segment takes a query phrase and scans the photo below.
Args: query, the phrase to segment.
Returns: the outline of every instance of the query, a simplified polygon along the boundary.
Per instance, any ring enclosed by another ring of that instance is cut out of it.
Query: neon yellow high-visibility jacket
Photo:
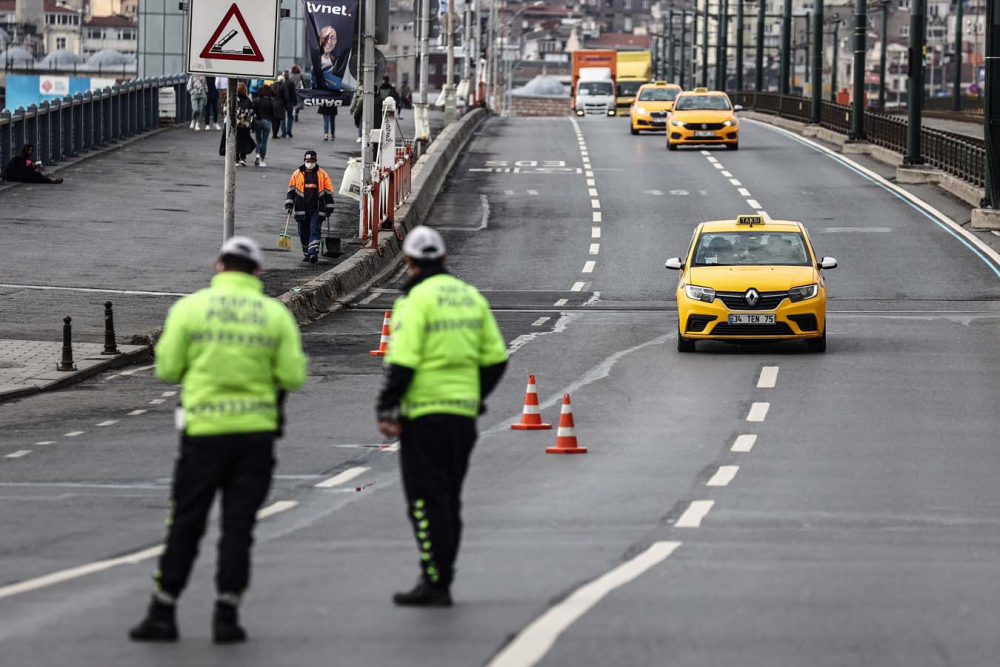
[[[162,335],[156,346],[156,375],[167,382],[183,384],[182,401],[188,435],[197,436],[276,431],[278,427],[278,390],[293,390],[305,383],[306,361],[297,324],[285,305],[264,295],[262,281],[247,273],[228,271],[215,275],[210,286],[178,301],[169,311]]]
[[[446,273],[441,273],[427,278],[412,288],[409,294],[396,300],[390,324],[391,336],[385,363],[414,369],[414,375],[400,403],[400,413],[404,418],[413,419],[430,414],[443,413],[474,417],[478,416],[481,397],[479,368],[506,362],[506,345],[487,301],[477,289]]]

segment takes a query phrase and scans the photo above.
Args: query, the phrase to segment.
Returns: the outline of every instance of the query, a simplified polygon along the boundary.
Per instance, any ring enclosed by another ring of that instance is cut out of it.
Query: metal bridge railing
[[[175,105],[172,119],[179,123],[191,119],[191,107],[186,88],[186,77],[182,75],[130,81],[101,90],[78,94],[24,108],[0,111],[0,167],[4,167],[26,142],[35,145],[35,159],[47,166],[156,128],[160,121],[160,90],[172,88]]]

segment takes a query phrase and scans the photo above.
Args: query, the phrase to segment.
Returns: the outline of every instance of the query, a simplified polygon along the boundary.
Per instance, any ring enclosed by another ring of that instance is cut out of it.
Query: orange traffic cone
[[[391,311],[385,311],[380,341],[378,349],[370,351],[370,355],[375,356],[385,356],[390,340],[390,327]]]
[[[529,375],[521,423],[511,424],[511,428],[515,430],[544,430],[551,429],[552,425],[548,423],[543,423],[541,419],[535,376]]]
[[[587,449],[578,446],[575,430],[575,426],[571,407],[571,403],[569,394],[564,394],[560,418],[555,447],[547,448],[545,453],[556,454],[568,454],[587,453]]]

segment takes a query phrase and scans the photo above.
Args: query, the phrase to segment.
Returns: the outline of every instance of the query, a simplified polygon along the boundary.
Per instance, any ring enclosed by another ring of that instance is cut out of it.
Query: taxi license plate
[[[716,132],[712,131],[695,131],[693,136],[700,137],[714,137]]]
[[[771,325],[775,324],[775,314],[729,314],[729,324],[744,325]]]

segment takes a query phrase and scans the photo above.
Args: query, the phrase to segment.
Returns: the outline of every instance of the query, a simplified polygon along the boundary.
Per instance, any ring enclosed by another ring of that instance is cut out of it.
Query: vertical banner
[[[359,15],[359,0],[304,0],[306,34],[313,74],[313,89],[300,91],[306,105],[317,106],[347,102],[358,86],[357,81],[349,68]]]

